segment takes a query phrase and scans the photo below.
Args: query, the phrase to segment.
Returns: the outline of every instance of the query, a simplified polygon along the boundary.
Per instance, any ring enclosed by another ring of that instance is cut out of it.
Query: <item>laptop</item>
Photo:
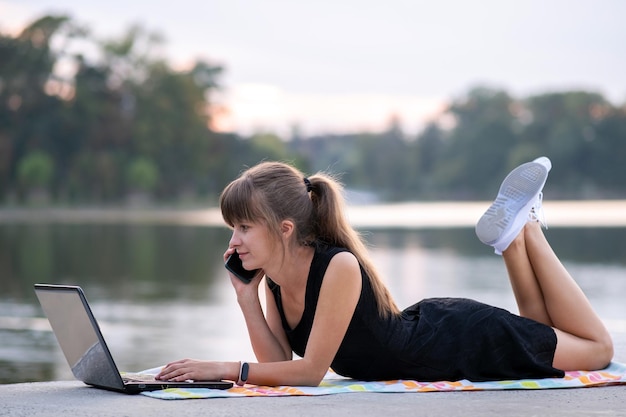
[[[153,376],[132,374],[127,379],[125,374],[120,373],[110,352],[82,289],[77,286],[72,286],[41,284],[35,284],[35,292],[60,346],[75,377],[86,384],[98,388],[130,394],[136,394],[143,391],[150,391],[171,388],[200,388],[227,389],[233,386],[233,382],[223,381],[200,381],[172,382],[155,380]]]

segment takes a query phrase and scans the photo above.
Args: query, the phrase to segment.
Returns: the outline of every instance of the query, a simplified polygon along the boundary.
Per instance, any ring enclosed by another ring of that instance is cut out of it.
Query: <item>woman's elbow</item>
[[[304,377],[301,382],[301,385],[306,386],[310,386],[314,387],[319,386],[322,381],[326,375],[328,368],[316,366],[308,366],[306,372],[302,373]]]
[[[302,381],[299,385],[306,386],[314,387],[318,387],[322,381],[323,380],[323,376],[311,375],[312,376],[308,376],[304,379]]]

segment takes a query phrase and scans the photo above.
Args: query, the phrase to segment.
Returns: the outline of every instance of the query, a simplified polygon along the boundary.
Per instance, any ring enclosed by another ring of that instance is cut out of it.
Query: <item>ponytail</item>
[[[342,194],[343,189],[339,181],[324,173],[319,173],[308,178],[311,184],[311,200],[313,204],[314,231],[318,239],[333,246],[346,248],[355,256],[369,278],[375,296],[380,316],[385,317],[390,315],[399,314],[399,310],[369,256],[368,250],[361,236],[349,223],[345,215],[345,201]]]

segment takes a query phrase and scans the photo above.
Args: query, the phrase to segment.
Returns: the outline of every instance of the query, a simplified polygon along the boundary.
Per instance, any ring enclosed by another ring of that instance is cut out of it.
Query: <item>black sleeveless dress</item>
[[[331,366],[338,374],[360,380],[412,379],[426,381],[467,379],[473,381],[553,377],[562,377],[564,372],[552,367],[556,343],[556,333],[549,326],[513,314],[505,310],[467,299],[457,298],[437,298],[425,299],[402,311],[400,315],[383,318],[379,317],[372,289],[368,278],[362,269],[362,292],[349,326]],[[297,355],[304,356],[324,275],[332,257],[345,249],[319,245],[316,250],[309,272],[305,298],[305,307],[301,320],[295,328],[290,328],[284,315],[280,287],[268,277],[267,282],[274,296],[290,346]]]

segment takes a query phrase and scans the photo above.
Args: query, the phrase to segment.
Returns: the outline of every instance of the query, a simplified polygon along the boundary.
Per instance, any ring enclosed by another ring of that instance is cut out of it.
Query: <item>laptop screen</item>
[[[84,382],[91,385],[119,389],[123,388],[123,382],[103,339],[98,326],[91,312],[81,289],[77,287],[46,285],[35,285],[35,292],[49,321],[60,346],[75,377]]]

